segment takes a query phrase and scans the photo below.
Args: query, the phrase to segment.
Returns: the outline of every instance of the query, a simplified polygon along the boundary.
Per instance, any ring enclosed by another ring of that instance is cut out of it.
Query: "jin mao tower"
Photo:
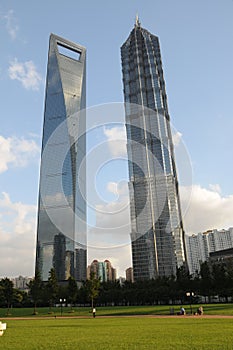
[[[131,238],[134,279],[151,279],[160,276],[167,276],[176,275],[176,269],[185,264],[184,232],[182,220],[178,187],[178,182],[175,163],[172,137],[162,65],[159,42],[159,38],[142,27],[137,17],[135,25],[128,38],[121,48],[121,50],[127,136],[127,146],[129,170],[129,181],[131,224]]]

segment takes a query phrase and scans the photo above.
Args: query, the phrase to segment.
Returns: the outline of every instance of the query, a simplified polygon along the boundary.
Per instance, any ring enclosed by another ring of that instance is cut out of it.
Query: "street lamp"
[[[194,292],[186,292],[186,296],[189,297],[190,297],[190,310],[191,314],[193,314],[192,305],[192,297],[194,296]]]
[[[61,315],[62,317],[62,310],[63,312],[62,306],[63,308],[63,301],[65,304],[66,300],[67,299],[60,299]]]

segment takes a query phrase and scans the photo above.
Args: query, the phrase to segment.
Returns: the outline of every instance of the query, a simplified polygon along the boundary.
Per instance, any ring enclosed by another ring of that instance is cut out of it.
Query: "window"
[[[81,54],[82,53],[72,48],[66,46],[59,43],[58,44],[58,50],[60,54],[75,60],[80,60]]]

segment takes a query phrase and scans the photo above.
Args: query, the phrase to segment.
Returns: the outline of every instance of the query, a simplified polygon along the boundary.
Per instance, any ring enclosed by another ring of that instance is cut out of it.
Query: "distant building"
[[[12,280],[14,287],[14,288],[24,291],[28,291],[29,287],[28,289],[28,283],[33,279],[28,277],[18,276],[20,277],[16,277],[12,279]]]
[[[217,252],[223,251],[233,248],[233,228],[229,228],[228,230],[222,229],[223,230],[212,229],[214,230],[209,230],[203,233],[194,234],[191,236],[186,236],[186,241],[187,257],[189,268],[190,274],[194,274],[200,271],[200,267],[201,263],[205,262],[210,258],[210,254]]]
[[[99,262],[98,265],[98,278],[100,278],[101,282],[107,282],[107,267],[105,262]]]
[[[94,275],[98,278],[99,273],[98,272],[98,267],[99,263],[98,260],[94,259],[96,260],[93,260],[91,264],[88,266],[87,271],[87,279],[91,278],[90,277],[90,274],[93,273],[94,273]]]
[[[209,260],[210,264],[223,263],[223,262],[227,264],[230,263],[232,264],[233,262],[233,248],[228,248],[230,249],[226,249],[210,253]]]
[[[111,262],[109,260],[105,260],[104,262],[106,267],[107,280],[110,281],[115,281],[116,279],[116,269],[112,267]]]
[[[88,266],[87,271],[87,277],[89,280],[91,272],[92,273],[94,273],[96,278],[100,278],[101,282],[111,281],[115,281],[116,279],[116,269],[112,267],[111,262],[108,260],[103,261],[105,262],[100,262],[96,259],[92,261],[91,265]]]
[[[201,233],[197,233],[199,234],[194,234],[191,236],[186,236],[186,241],[187,259],[189,268],[189,272],[191,275],[195,274],[200,271],[200,264],[208,259],[209,255],[208,244],[207,246],[206,237]]]
[[[133,272],[133,268],[131,267],[130,267],[126,269],[126,281],[130,282],[134,282]]]

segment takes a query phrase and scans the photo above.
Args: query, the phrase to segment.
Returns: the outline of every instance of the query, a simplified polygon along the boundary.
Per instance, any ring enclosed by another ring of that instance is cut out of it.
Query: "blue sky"
[[[187,149],[192,169],[192,197],[189,196],[191,186],[182,183],[181,194],[185,215],[184,220],[186,233],[196,233],[211,228],[227,228],[233,225],[232,143],[233,115],[232,95],[233,91],[233,0],[200,1],[172,0],[116,1],[49,1],[8,0],[0,2],[0,22],[1,44],[0,71],[1,105],[0,152],[0,276],[33,275],[34,270],[36,211],[38,192],[40,151],[43,117],[45,83],[49,35],[53,33],[87,47],[87,106],[91,106],[123,101],[121,68],[120,61],[120,47],[133,28],[135,16],[138,11],[142,26],[159,37],[171,120],[175,128],[182,137],[182,144]],[[97,175],[98,188],[105,200],[105,206],[117,205],[116,198],[126,196],[122,189],[125,185],[122,181],[116,192],[116,183],[125,178],[126,161],[105,167]],[[95,258],[102,259],[108,258],[118,270],[120,275],[124,275],[124,269],[131,265],[130,249],[128,245],[120,250],[89,250],[89,261]],[[110,141],[123,132],[115,126],[102,130],[99,135],[94,133],[94,138]]]

